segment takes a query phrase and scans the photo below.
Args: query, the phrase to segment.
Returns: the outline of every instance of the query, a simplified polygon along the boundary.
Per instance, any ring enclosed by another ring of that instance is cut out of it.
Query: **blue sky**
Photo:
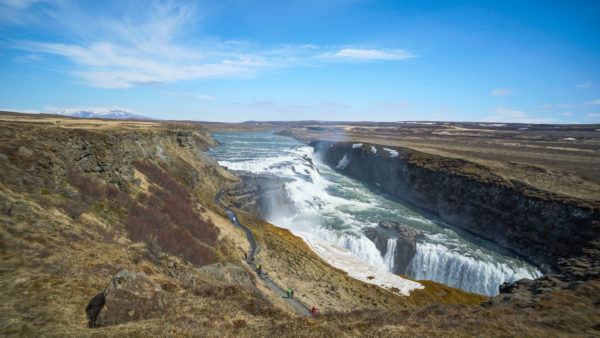
[[[581,123],[600,123],[600,1],[435,1],[316,1],[130,1],[0,0],[0,109],[37,112],[67,112],[82,109],[108,110],[117,108],[156,118],[220,121],[320,119],[325,120],[374,120],[385,121],[422,120]]]

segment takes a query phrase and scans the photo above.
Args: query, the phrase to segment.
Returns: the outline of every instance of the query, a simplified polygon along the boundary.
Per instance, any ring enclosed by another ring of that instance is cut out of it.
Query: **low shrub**
[[[75,170],[70,170],[67,174],[67,181],[79,191],[78,195],[63,203],[62,207],[71,217],[76,218],[86,211],[95,202],[101,199],[107,199],[113,209],[127,210],[125,225],[132,240],[146,243],[154,258],[158,257],[161,251],[180,256],[197,265],[206,265],[216,261],[216,248],[218,244],[219,230],[211,221],[202,217],[195,209],[196,204],[193,197],[184,185],[175,180],[168,174],[153,164],[137,161],[133,165],[144,174],[154,184],[149,188],[149,193],[140,195],[136,201],[127,194],[112,186],[104,184],[99,180],[86,176]]]
[[[211,222],[203,217],[194,209],[195,204],[192,196],[184,186],[172,178],[169,174],[152,164],[138,161],[133,165],[144,174],[156,186],[151,186],[148,195],[141,195],[138,199],[138,203],[133,203],[130,207],[126,224],[133,240],[144,241],[166,252],[180,256],[197,265],[211,264],[215,261],[215,248],[217,244],[219,232],[217,227]]]

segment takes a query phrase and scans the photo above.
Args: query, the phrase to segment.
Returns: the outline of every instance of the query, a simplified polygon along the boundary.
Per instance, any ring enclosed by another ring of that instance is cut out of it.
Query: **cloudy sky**
[[[0,109],[37,112],[122,109],[155,118],[221,121],[318,119],[323,120],[423,120],[600,123],[600,1],[440,1],[427,5],[422,1],[351,1],[328,0],[276,1],[132,1],[0,0]]]

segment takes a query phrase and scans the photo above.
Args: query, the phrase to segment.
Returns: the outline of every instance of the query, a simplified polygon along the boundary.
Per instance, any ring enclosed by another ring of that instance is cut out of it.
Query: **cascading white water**
[[[362,184],[340,174],[320,161],[311,148],[293,139],[266,133],[229,133],[213,135],[222,144],[210,152],[221,164],[231,169],[248,171],[254,173],[266,173],[285,178],[285,193],[293,205],[294,214],[282,214],[276,207],[266,220],[299,233],[318,238],[320,244],[327,243],[347,250],[361,261],[379,271],[392,271],[397,242],[394,238],[388,241],[386,253],[382,254],[363,233],[364,227],[375,227],[380,220],[397,221],[425,232],[425,237],[417,246],[417,251],[408,268],[407,274],[413,278],[433,280],[471,291],[492,295],[497,294],[499,285],[506,281],[512,281],[522,278],[534,278],[540,274],[536,268],[517,258],[504,255],[469,241],[465,237],[398,202],[389,200],[372,192]],[[324,250],[329,252],[328,259],[332,259],[331,253],[336,250]],[[340,256],[340,263],[333,266],[341,266],[344,258]],[[342,161],[340,169],[349,164]],[[354,269],[362,270],[353,262]]]
[[[388,271],[393,271],[394,265],[395,256],[396,252],[396,248],[398,240],[397,238],[389,238],[387,244],[386,252],[384,256],[384,262]]]
[[[500,284],[526,278],[538,277],[539,273],[525,267],[516,268],[498,260],[486,259],[492,257],[482,257],[478,259],[457,253],[440,244],[432,243],[418,243],[416,254],[409,265],[407,274],[417,279],[427,279],[462,288],[466,290],[482,294],[496,294]]]

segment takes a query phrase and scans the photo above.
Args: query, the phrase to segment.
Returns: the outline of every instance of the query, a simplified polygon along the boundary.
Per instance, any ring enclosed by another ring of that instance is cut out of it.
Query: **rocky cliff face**
[[[461,228],[513,250],[548,271],[557,269],[559,261],[573,268],[564,260],[585,255],[586,250],[594,250],[593,240],[600,236],[600,209],[597,205],[553,195],[547,192],[537,191],[518,182],[507,181],[490,172],[486,168],[463,160],[443,158],[402,148],[390,149],[368,144],[334,143],[327,141],[314,141],[310,144],[321,154],[324,162],[342,173],[375,187],[386,193],[434,213],[449,224]],[[592,277],[579,269],[580,277],[584,279]]]
[[[393,254],[393,268],[392,272],[399,274],[405,274],[408,266],[416,253],[416,242],[418,237],[422,236],[422,232],[396,222],[386,221],[380,221],[377,227],[367,228],[364,231],[365,235],[374,242],[379,251],[386,256]],[[389,240],[396,240],[396,245],[393,253],[388,252],[390,249]]]
[[[202,152],[216,144],[199,127],[178,125],[136,130],[110,130],[110,132],[92,129],[62,129],[58,132],[52,128],[38,128],[34,134],[16,125],[2,129],[0,137],[5,140],[0,148],[0,153],[16,163],[16,166],[5,166],[7,161],[0,162],[0,169],[6,174],[4,179],[8,184],[36,191],[43,187],[52,192],[60,193],[64,188],[64,178],[69,170],[74,169],[84,173],[93,175],[108,183],[126,191],[133,185],[140,184],[134,176],[133,160],[148,160],[169,168],[173,173],[189,186],[195,188],[198,193],[217,191],[225,182],[234,180],[233,176],[222,169]],[[23,167],[27,167],[26,176],[18,170]],[[198,154],[192,157],[189,152]]]
[[[283,215],[288,215],[294,212],[293,202],[291,202],[286,194],[284,185],[285,181],[281,178],[276,176],[263,174],[255,174],[243,172],[237,173],[241,180],[233,189],[227,191],[227,195],[230,199],[235,207],[254,214],[258,215],[264,219],[268,218],[273,215],[279,213]]]

